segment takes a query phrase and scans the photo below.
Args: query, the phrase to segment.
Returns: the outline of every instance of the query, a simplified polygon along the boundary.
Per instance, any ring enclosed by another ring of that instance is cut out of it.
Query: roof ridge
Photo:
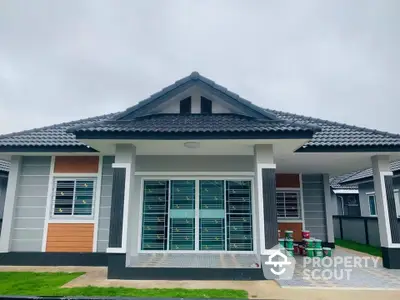
[[[366,132],[377,133],[385,135],[392,137],[399,138],[400,140],[400,134],[391,133],[386,131],[382,131],[354,125],[351,125],[344,123],[321,119],[319,118],[308,116],[298,114],[271,109],[264,109],[273,113],[284,114],[290,116],[302,118],[306,118],[306,119],[315,121],[316,123],[318,122],[325,123],[331,125],[338,125],[344,127],[358,129]]]
[[[35,128],[21,131],[13,132],[5,134],[0,135],[0,139],[9,137],[13,137],[21,135],[28,133],[30,133],[41,130],[51,129],[55,127],[68,125],[72,125],[79,122],[88,121],[100,118],[114,115],[119,113],[118,111],[117,113],[113,113],[105,114],[93,117],[85,118],[80,119],[72,121],[59,123],[51,125],[40,127]]]

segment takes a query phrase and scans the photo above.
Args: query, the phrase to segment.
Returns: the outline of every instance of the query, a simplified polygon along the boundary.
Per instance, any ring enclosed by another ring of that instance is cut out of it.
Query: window
[[[369,197],[368,198],[370,214],[372,216],[376,216],[377,214],[376,206],[375,195],[371,194],[367,196]]]
[[[400,191],[398,190],[394,190],[394,194],[395,204],[396,208],[397,216],[400,217],[400,193],[399,195]]]
[[[299,191],[288,191],[278,190],[276,194],[277,209],[277,213],[278,219],[301,219],[300,199],[300,195]]]
[[[94,179],[57,179],[55,182],[55,188],[53,202],[53,216],[92,216],[93,214],[94,183]]]
[[[212,114],[212,101],[207,99],[203,97],[201,97],[201,113],[204,114]]]
[[[145,180],[143,184],[143,201],[141,243],[141,250],[197,251],[253,251],[251,189],[251,181],[245,180]]]
[[[180,114],[190,114],[191,112],[191,97],[189,97],[185,99],[181,101],[180,102]]]

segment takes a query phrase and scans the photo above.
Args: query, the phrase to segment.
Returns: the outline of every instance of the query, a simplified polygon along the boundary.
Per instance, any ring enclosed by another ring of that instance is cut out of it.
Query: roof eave
[[[400,152],[400,145],[392,145],[394,146],[386,145],[353,145],[351,146],[307,146],[299,148],[296,152],[299,153],[311,153],[326,152],[324,153],[333,152],[342,152],[346,153],[357,152]]]
[[[100,131],[81,131],[75,132],[77,139],[134,139],[153,140],[162,139],[173,140],[196,139],[200,140],[211,139],[311,139],[313,135],[313,131],[307,131],[296,131],[252,132],[164,132],[122,132]]]
[[[6,153],[31,152],[50,152],[48,153],[55,152],[76,152],[87,153],[98,152],[98,151],[90,147],[82,145],[83,146],[60,146],[62,145],[56,146],[28,146],[20,145],[18,146],[0,146],[0,152]]]

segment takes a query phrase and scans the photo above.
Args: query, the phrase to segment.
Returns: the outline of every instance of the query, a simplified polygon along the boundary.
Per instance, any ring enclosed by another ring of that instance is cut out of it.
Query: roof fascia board
[[[301,147],[294,152],[299,153],[329,153],[344,152],[348,153],[357,152],[400,152],[400,146],[308,146],[304,147]]]
[[[64,152],[65,153],[75,153],[73,152],[80,153],[97,153],[98,151],[90,147],[84,146],[28,146],[0,146],[0,153],[4,154],[13,153],[21,153],[25,152],[30,153],[37,153],[44,152],[49,153],[53,152],[58,153]]]
[[[218,132],[214,133],[208,132],[201,133],[197,132],[170,133],[170,132],[165,133],[149,132],[77,132],[76,135],[78,139],[131,139],[154,140],[172,140],[195,139],[199,140],[212,139],[310,139],[313,135],[313,131],[302,131],[300,132],[234,132],[230,133],[222,132]]]

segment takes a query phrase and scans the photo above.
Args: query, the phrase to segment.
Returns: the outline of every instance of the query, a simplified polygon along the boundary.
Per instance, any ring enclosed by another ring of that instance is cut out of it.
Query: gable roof
[[[126,131],[155,132],[167,127],[170,133],[193,131],[200,123],[204,132],[211,131],[207,124],[212,119],[204,115],[192,115],[186,118],[175,115],[145,115],[145,111],[139,111],[153,101],[171,93],[172,86],[179,87],[185,82],[194,80],[198,83],[203,81],[207,82],[207,88],[212,88],[226,97],[234,99],[240,105],[246,105],[246,108],[258,113],[263,111],[264,121],[256,120],[237,115],[213,117],[212,122],[226,132],[225,122],[236,125],[236,132],[244,130],[243,133],[254,131],[273,133],[279,132],[295,132],[303,134],[310,134],[311,141],[297,151],[302,152],[343,151],[400,151],[400,135],[323,120],[269,109],[263,109],[240,97],[197,73],[192,74],[155,94],[123,112],[119,112],[101,116],[24,131],[0,136],[0,151],[7,152],[42,151],[75,151],[79,152],[96,151],[77,140],[74,133],[79,133],[79,129],[86,134],[93,134],[96,130],[105,131],[107,134]],[[135,116],[138,111],[145,116],[139,117]],[[186,123],[190,124],[194,127],[187,127]]]
[[[234,106],[238,107],[241,111],[246,112],[250,115],[260,118],[265,118],[271,120],[277,120],[275,115],[255,105],[249,101],[242,98],[240,96],[217,84],[213,81],[201,75],[197,72],[192,72],[190,75],[179,80],[167,87],[134,105],[115,117],[116,120],[130,120],[135,117],[147,115],[150,109],[168,101],[172,97],[177,95],[193,86],[197,86],[203,90],[210,91],[224,101]]]
[[[352,173],[348,176],[339,181],[340,184],[345,185],[356,185],[361,182],[370,181],[374,180],[373,179],[373,173],[372,168],[368,168],[366,169],[357,171]],[[390,162],[390,170],[396,175],[400,174],[400,161]]]

